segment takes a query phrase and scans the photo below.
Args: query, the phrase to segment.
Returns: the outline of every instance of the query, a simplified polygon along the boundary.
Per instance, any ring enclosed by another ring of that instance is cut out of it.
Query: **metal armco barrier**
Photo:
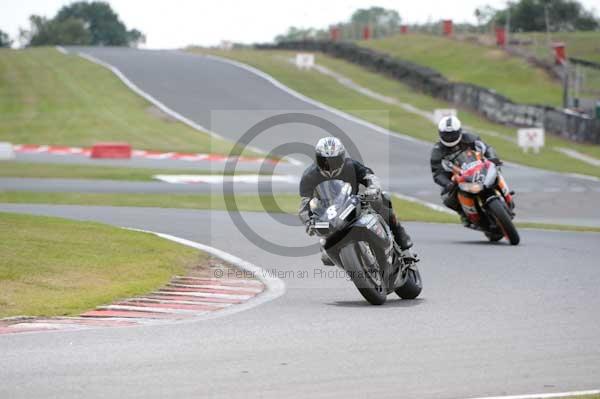
[[[387,54],[359,46],[353,43],[309,40],[311,41],[295,41],[255,45],[259,49],[271,49],[317,51],[357,64],[403,82],[413,88],[427,94],[473,110],[495,122],[517,126],[542,127],[548,132],[579,142],[588,142],[600,144],[600,120],[572,113],[549,106],[530,104],[519,104],[487,88],[471,84],[450,82],[437,71],[411,62],[395,58]]]

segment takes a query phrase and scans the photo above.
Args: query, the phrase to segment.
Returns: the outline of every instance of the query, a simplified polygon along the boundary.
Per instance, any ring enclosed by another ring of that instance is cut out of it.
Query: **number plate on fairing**
[[[478,160],[479,161],[475,161],[468,163],[464,163],[462,166],[462,170],[468,170],[479,165],[482,162]]]

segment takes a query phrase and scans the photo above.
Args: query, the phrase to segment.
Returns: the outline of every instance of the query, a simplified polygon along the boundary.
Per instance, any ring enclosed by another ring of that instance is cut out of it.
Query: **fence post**
[[[554,49],[555,53],[555,63],[558,65],[563,65],[566,61],[566,51],[565,44],[561,42],[557,42],[552,45]]]
[[[367,25],[363,27],[363,29],[362,36],[363,40],[369,40],[371,36],[371,31],[370,26]]]
[[[448,36],[448,37],[452,36],[453,32],[453,21],[449,19],[445,20],[443,20],[443,32],[444,36]]]
[[[497,46],[504,47],[506,46],[506,29],[502,27],[497,27],[495,28],[496,38],[496,42]]]
[[[338,41],[340,36],[340,28],[336,26],[332,26],[334,27],[330,27],[330,39],[333,41]]]

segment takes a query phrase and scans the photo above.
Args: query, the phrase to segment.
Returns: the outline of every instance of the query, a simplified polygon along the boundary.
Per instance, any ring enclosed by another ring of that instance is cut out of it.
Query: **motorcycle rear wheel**
[[[358,242],[353,245],[349,245],[343,248],[340,252],[340,258],[345,269],[349,274],[351,279],[362,296],[372,305],[381,305],[385,303],[387,298],[387,292],[384,280],[380,272],[379,285],[376,284],[370,276],[366,262],[366,256]]]
[[[488,203],[488,210],[495,219],[497,224],[509,241],[511,245],[518,245],[520,241],[520,237],[518,232],[508,212],[503,205],[499,199],[495,199]]]

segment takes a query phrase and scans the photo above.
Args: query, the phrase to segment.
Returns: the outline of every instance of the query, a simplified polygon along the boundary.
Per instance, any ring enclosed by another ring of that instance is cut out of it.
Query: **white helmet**
[[[335,137],[326,137],[319,140],[315,148],[316,155],[315,158],[316,164],[321,174],[326,177],[330,178],[338,176],[341,172],[346,158],[345,148],[339,139]]]
[[[438,125],[439,137],[442,144],[448,147],[453,147],[459,143],[462,137],[462,128],[460,120],[454,116],[446,116],[441,119]]]

